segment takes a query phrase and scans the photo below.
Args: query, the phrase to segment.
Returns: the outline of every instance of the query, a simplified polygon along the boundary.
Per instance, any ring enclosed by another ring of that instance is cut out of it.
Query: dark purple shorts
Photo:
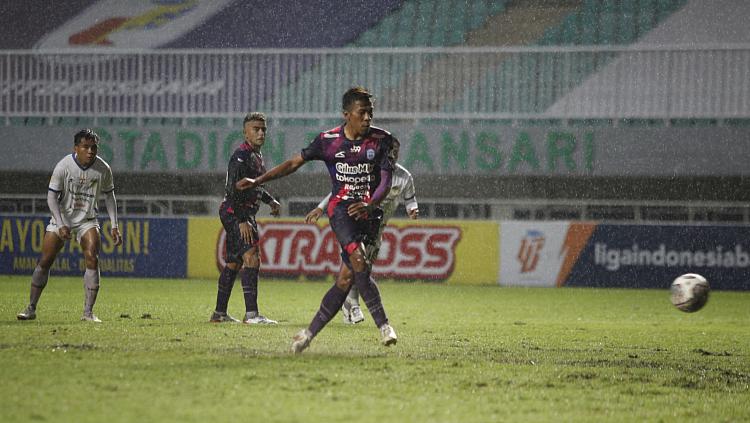
[[[240,232],[239,225],[242,222],[223,205],[219,211],[220,219],[226,233],[226,262],[243,263],[242,258],[243,254],[258,244],[259,240],[259,236],[257,224],[254,217],[251,217],[245,221],[251,225],[253,234],[252,235],[251,243],[246,243],[243,239]]]
[[[377,236],[380,223],[382,219],[382,210],[377,209],[366,219],[356,220],[348,215],[347,210],[348,205],[340,204],[333,209],[333,216],[329,216],[329,223],[341,246],[342,250],[341,256],[345,264],[349,265],[349,256],[354,250],[355,246],[361,243],[367,244],[374,242]]]

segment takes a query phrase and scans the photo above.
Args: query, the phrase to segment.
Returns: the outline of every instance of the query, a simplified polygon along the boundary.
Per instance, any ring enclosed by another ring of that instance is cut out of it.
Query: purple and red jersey
[[[329,172],[332,183],[332,193],[328,208],[328,215],[332,215],[332,210],[340,203],[349,203],[358,201],[371,202],[376,189],[383,178],[387,178],[389,184],[395,164],[392,156],[393,138],[389,132],[377,127],[371,127],[366,136],[360,140],[352,141],[346,138],[343,125],[320,133],[301,153],[302,157],[305,161],[319,160],[324,162]]]
[[[255,178],[266,172],[261,152],[254,149],[252,145],[243,142],[234,152],[229,161],[225,183],[225,195],[221,208],[234,215],[241,221],[247,220],[256,215],[259,208],[259,199],[268,205],[274,199],[263,186],[245,190],[236,190],[235,183],[244,177]]]

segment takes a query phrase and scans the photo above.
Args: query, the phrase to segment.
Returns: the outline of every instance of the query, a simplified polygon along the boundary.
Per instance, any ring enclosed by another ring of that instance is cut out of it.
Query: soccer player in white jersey
[[[377,259],[383,231],[388,221],[394,214],[397,207],[403,200],[408,217],[417,220],[419,213],[418,204],[415,195],[415,187],[412,175],[405,167],[397,163],[393,172],[391,188],[388,194],[381,204],[383,215],[376,237],[366,247],[367,260],[372,264]],[[342,307],[342,315],[345,323],[355,324],[364,321],[364,316],[359,303],[359,291],[355,285],[351,283],[351,289]],[[331,195],[330,192],[318,205],[306,215],[305,222],[310,223],[316,223],[328,206]],[[351,269],[342,263],[338,277],[342,280],[349,280],[353,277]],[[394,158],[398,159],[400,144],[394,137]]]
[[[97,155],[99,141],[99,137],[92,129],[84,129],[75,134],[73,152],[58,162],[54,169],[48,188],[47,203],[52,216],[44,236],[41,256],[32,275],[29,306],[17,315],[18,320],[34,320],[36,316],[36,307],[43,290],[47,283],[51,266],[62,247],[74,234],[82,248],[86,269],[83,277],[85,298],[82,321],[101,322],[92,312],[98,292],[100,275],[99,271],[98,256],[101,244],[99,224],[97,220],[97,204],[101,194],[105,194],[105,203],[111,224],[111,234],[116,246],[122,243],[117,220],[117,211],[112,172],[110,166]]]

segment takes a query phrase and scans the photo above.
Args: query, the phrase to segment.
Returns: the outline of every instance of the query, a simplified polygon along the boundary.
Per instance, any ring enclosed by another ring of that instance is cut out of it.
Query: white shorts
[[[97,219],[91,219],[85,221],[78,225],[71,227],[71,231],[76,237],[77,242],[80,244],[83,236],[88,230],[92,228],[96,228],[98,233],[100,231],[100,227]],[[52,232],[60,236],[59,232],[59,228],[55,223],[50,223],[46,228],[47,231]]]

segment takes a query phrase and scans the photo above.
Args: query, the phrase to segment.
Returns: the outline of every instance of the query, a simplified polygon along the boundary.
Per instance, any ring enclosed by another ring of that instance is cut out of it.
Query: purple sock
[[[243,268],[240,272],[241,281],[246,308],[246,312],[258,312],[257,295],[258,297],[258,278],[259,268]]]
[[[336,314],[342,306],[347,296],[348,291],[343,291],[334,284],[323,297],[320,307],[310,324],[309,329],[313,336],[317,335],[323,328]]]
[[[388,321],[381,299],[378,287],[374,280],[370,276],[370,272],[354,272],[354,282],[358,289],[360,295],[364,301],[375,323],[378,328],[387,323]]]
[[[385,314],[385,310],[383,307],[383,303],[380,299],[380,291],[374,279],[370,277],[370,271],[366,272],[354,272],[354,284],[359,290],[359,294],[365,302],[367,309],[372,317],[372,319],[375,323],[375,326],[380,327],[389,322]]]
[[[238,272],[227,267],[225,267],[218,280],[218,288],[216,308],[215,311],[226,313],[231,292]]]

